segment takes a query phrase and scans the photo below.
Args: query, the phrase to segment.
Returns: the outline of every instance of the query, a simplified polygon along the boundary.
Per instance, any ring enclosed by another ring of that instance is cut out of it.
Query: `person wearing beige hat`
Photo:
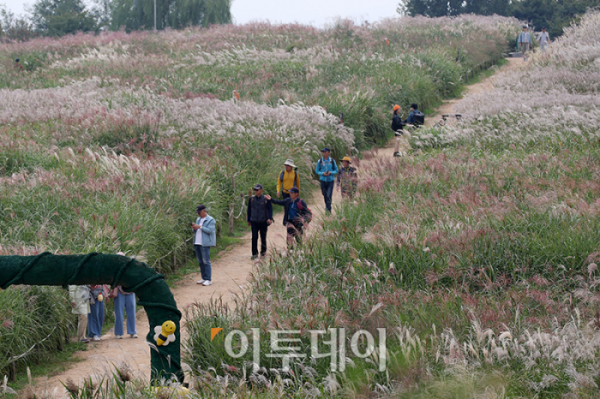
[[[278,199],[282,194],[284,199],[290,197],[289,191],[292,187],[296,187],[300,192],[300,183],[298,174],[296,169],[297,169],[292,159],[287,159],[284,163],[285,169],[280,172],[277,182],[277,195]]]
[[[356,168],[350,166],[351,161],[350,157],[346,156],[342,159],[342,167],[339,168],[339,172],[337,175],[337,187],[341,192],[342,198],[351,199],[354,195],[356,191],[357,179]]]

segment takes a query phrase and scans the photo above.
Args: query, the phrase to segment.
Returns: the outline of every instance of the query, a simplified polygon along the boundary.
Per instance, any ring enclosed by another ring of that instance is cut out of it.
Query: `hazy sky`
[[[289,23],[296,22],[320,26],[324,24],[333,22],[337,17],[350,18],[360,23],[366,20],[372,22],[383,18],[397,15],[395,10],[400,0],[279,0],[232,0],[232,12],[235,23],[242,24],[252,21],[263,21],[268,20],[273,23]],[[32,5],[36,0],[0,0],[0,4],[4,4],[12,11],[18,14],[24,13],[24,4]]]

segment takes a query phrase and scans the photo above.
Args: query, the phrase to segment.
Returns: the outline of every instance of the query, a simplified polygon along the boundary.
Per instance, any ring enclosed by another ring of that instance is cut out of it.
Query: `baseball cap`
[[[198,205],[196,209],[196,213],[202,212],[201,211],[206,209],[206,206],[202,204]]]
[[[329,152],[331,151],[329,147],[325,147],[320,151],[325,152]]]
[[[261,184],[256,184],[253,188],[254,192],[255,191],[263,189],[263,186]]]
[[[291,193],[299,193],[299,189],[297,187],[293,187],[288,191]]]

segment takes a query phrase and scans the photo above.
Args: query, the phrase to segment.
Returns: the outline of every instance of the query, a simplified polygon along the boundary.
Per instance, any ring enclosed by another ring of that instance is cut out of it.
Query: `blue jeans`
[[[101,302],[96,300],[95,304],[90,304],[90,312],[88,315],[88,335],[91,339],[95,336],[101,337],[102,333],[101,334],[104,318],[104,301]]]
[[[327,211],[331,212],[332,198],[335,181],[327,182],[324,181],[320,181],[321,188],[322,194],[324,198]]]
[[[211,273],[210,250],[210,246],[204,246],[194,245],[196,256],[200,267],[201,275],[203,280],[211,281]]]
[[[124,335],[124,330],[123,326],[124,320],[124,311],[127,313],[127,333],[131,335],[137,333],[136,328],[136,307],[135,294],[124,295],[119,292],[116,298],[114,298],[115,320],[114,335]]]

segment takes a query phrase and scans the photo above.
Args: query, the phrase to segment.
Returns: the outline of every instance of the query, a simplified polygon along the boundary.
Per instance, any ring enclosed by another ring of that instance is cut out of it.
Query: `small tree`
[[[157,29],[161,30],[168,27],[176,29],[180,29],[189,26],[207,26],[213,24],[224,24],[231,23],[231,0],[156,0],[156,21]],[[124,26],[127,30],[148,29],[154,29],[154,0],[112,0],[111,7],[111,29],[119,29]]]
[[[33,28],[33,27],[29,20],[25,17],[20,15],[16,15],[4,6],[0,5],[0,38],[11,40],[24,41],[31,39],[37,35]]]
[[[87,32],[97,30],[97,25],[95,19],[86,9],[85,5],[82,0],[40,0],[33,5],[32,20],[36,30],[41,33],[50,36],[59,36],[76,33],[78,31]]]

